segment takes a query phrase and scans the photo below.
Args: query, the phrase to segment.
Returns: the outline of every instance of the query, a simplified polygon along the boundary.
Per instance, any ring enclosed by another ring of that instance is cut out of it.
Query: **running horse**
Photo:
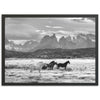
[[[70,61],[66,61],[65,63],[59,63],[57,64],[58,68],[57,66],[58,69],[61,67],[65,68],[65,71],[68,64],[70,64]]]

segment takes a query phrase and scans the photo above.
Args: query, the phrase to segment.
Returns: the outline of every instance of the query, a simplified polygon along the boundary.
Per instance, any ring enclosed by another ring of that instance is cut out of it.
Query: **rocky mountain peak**
[[[67,37],[66,38],[67,41],[71,41],[71,36],[69,36]]]
[[[93,47],[91,48],[95,47],[95,41],[92,40],[95,40],[95,35],[81,34],[74,35],[70,35],[66,37],[62,36],[59,40],[58,42],[57,39],[57,38],[55,34],[51,35],[53,36],[46,35],[42,38],[40,42],[35,41],[31,40],[29,40],[22,45],[15,44],[7,39],[6,37],[5,40],[5,44],[9,46],[7,48],[9,47],[11,49],[13,48],[17,50],[24,51],[29,51],[27,50],[32,51],[34,51],[40,49],[54,49],[58,48],[67,49],[74,49],[85,48],[89,48]]]

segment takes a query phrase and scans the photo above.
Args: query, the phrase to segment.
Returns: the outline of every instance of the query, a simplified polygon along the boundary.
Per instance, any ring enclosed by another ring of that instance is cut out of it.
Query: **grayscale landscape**
[[[5,23],[5,82],[8,83],[95,83],[95,18],[88,17],[79,17],[54,18],[12,18],[8,17],[10,18],[6,18]]]

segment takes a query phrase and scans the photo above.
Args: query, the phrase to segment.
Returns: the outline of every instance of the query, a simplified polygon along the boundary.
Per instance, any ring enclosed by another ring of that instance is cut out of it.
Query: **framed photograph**
[[[47,15],[14,15],[9,14],[11,15],[4,14],[6,15],[2,15],[2,85],[6,86],[9,85],[21,85],[21,86],[25,85],[29,86],[30,85],[45,86],[49,85],[50,86],[58,86],[56,85],[63,86],[77,86],[75,85],[84,86],[91,86],[98,85],[98,15],[94,14],[90,14],[74,15],[75,14],[69,15],[51,15],[53,14]]]

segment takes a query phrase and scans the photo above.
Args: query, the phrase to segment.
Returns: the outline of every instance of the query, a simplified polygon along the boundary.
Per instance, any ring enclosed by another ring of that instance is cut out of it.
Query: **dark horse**
[[[67,64],[70,64],[70,61],[66,61],[65,63],[58,63],[57,65],[59,70],[60,66],[61,67],[65,68],[66,71],[66,68]]]
[[[48,64],[48,68],[51,70],[53,70],[54,65],[57,64],[55,61],[53,61]]]
[[[44,70],[46,70],[48,66],[48,64],[46,64],[41,68]]]
[[[54,65],[57,64],[55,61],[54,61],[50,62],[50,63],[43,66],[42,69],[45,70],[46,69],[53,70]]]

